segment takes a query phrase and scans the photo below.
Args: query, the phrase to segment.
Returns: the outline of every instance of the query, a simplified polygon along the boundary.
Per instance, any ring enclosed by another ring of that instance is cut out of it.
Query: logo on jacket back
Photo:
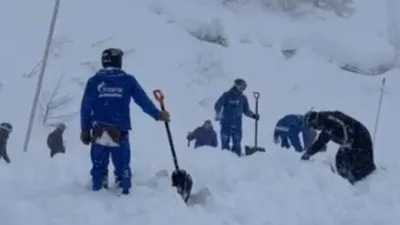
[[[241,102],[237,99],[233,100],[235,99],[231,99],[227,101],[229,101],[229,104],[238,106],[240,103]]]
[[[113,87],[105,86],[107,85],[103,82],[101,82],[97,87],[98,92],[99,94],[99,98],[122,98],[123,94],[123,88],[119,87]]]

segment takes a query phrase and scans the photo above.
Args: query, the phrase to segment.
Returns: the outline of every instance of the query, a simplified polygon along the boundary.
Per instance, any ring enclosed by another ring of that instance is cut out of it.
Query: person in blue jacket
[[[196,148],[204,146],[217,147],[218,145],[217,135],[210,120],[206,120],[202,126],[198,127],[193,131],[188,133],[187,138],[188,142],[195,140],[194,148]]]
[[[92,179],[92,190],[97,191],[108,186],[108,167],[110,155],[114,168],[114,172],[116,184],[122,190],[122,194],[128,194],[131,187],[131,175],[130,160],[131,154],[128,134],[132,127],[130,117],[130,104],[131,98],[139,105],[144,112],[153,118],[158,121],[169,121],[170,117],[168,111],[160,111],[152,102],[134,76],[131,75],[122,70],[122,64],[123,50],[115,48],[111,48],[103,50],[101,58],[103,68],[99,70],[96,74],[88,79],[86,85],[81,103],[80,115],[81,119],[81,132],[80,139],[86,145],[91,144],[90,154],[92,163],[92,167],[90,172]]]
[[[297,152],[301,152],[307,149],[314,141],[317,136],[317,132],[314,130],[306,126],[304,122],[304,115],[288,114],[290,115],[286,115],[278,121],[275,127],[274,134],[274,143],[277,144],[281,143],[281,147],[286,148],[294,147]],[[302,136],[304,147],[301,144],[299,136],[300,132],[302,133]]]
[[[242,79],[238,78],[239,79],[235,79],[233,87],[229,90],[225,92],[219,97],[214,106],[214,108],[216,115],[216,121],[220,121],[221,128],[220,132],[221,138],[221,147],[223,150],[227,150],[231,151],[241,157],[242,122],[242,115],[252,118],[259,121],[259,115],[251,111],[249,105],[247,97],[243,93],[247,87],[247,83]],[[232,147],[230,147],[230,140],[232,140]]]

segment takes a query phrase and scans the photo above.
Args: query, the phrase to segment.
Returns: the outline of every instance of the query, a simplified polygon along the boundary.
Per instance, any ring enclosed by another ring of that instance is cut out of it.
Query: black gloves
[[[177,188],[178,193],[180,194],[185,202],[187,202],[190,196],[191,190],[193,185],[193,181],[191,176],[185,170],[179,169],[181,170],[176,170],[172,173],[171,178],[172,182],[172,186]]]
[[[187,140],[190,141],[191,141],[191,137],[193,133],[194,132],[188,132],[187,136]]]
[[[309,160],[310,159],[312,155],[310,154],[306,151],[301,157],[301,160]]]
[[[160,113],[158,119],[157,117],[157,121],[161,121],[168,122],[170,121],[170,116],[169,112],[168,112],[164,110],[163,109]]]
[[[80,138],[81,142],[85,145],[89,145],[91,143],[92,139],[90,131],[81,131]]]
[[[252,118],[256,120],[259,120],[260,118],[259,114],[254,113],[251,117]]]
[[[318,152],[326,152],[327,150],[327,145],[324,146],[318,151],[312,154],[311,154],[307,151],[301,156],[301,160],[308,160],[312,157],[311,156]],[[339,150],[340,151],[342,148],[339,149]]]

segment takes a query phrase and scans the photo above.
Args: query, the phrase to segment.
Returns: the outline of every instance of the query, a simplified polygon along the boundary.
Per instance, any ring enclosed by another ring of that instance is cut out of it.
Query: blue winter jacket
[[[215,113],[216,113],[220,120],[220,123],[222,127],[226,126],[241,129],[242,125],[242,116],[243,114],[249,117],[255,116],[255,114],[250,110],[248,100],[246,96],[239,92],[233,87],[228,91],[223,93],[216,102],[214,106]]]
[[[218,145],[217,135],[214,129],[212,128],[206,128],[202,126],[198,127],[194,130],[195,131],[189,133],[187,137],[187,140],[190,141],[195,140],[195,143],[194,148],[205,146],[217,147]]]
[[[308,148],[312,144],[315,139],[317,135],[316,131],[312,130],[306,126],[303,120],[303,115],[297,115],[289,114],[280,119],[277,123],[275,128],[274,135],[274,139],[279,137],[284,138],[289,138],[293,146],[297,151],[301,151]],[[304,145],[304,149],[302,148],[299,137],[301,131]]]
[[[140,106],[143,111],[155,119],[159,118],[160,111],[153,103],[144,91],[134,76],[126,73],[123,70],[114,68],[100,69],[95,75],[88,79],[84,92],[81,104],[80,114],[81,118],[81,130],[87,131],[91,129],[94,122],[99,122],[116,126],[121,130],[126,131],[131,129],[130,110],[130,102],[132,97],[136,104]]]

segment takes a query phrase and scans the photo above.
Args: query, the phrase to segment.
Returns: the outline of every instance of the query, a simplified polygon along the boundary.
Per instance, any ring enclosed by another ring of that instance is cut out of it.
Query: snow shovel
[[[257,152],[266,152],[265,148],[259,147],[258,146],[258,120],[255,120],[255,135],[254,146],[245,146],[245,152],[246,156],[251,155]],[[258,114],[258,104],[260,96],[260,93],[258,92],[253,92],[253,94],[255,101],[255,113]]]
[[[191,176],[184,170],[179,167],[176,153],[170,128],[169,126],[169,122],[165,122],[165,126],[169,143],[175,169],[176,170],[172,173],[175,174],[179,174],[179,178],[177,175],[175,182],[173,176],[172,177],[173,186],[177,187],[177,191],[181,196],[183,200],[187,203],[190,197],[193,184],[193,182]],[[159,102],[161,109],[162,110],[166,110],[166,109],[164,101],[164,95],[161,90],[158,90],[158,89],[153,91],[154,96],[157,101]],[[178,183],[183,184],[183,187],[178,187],[178,185],[173,183]]]

